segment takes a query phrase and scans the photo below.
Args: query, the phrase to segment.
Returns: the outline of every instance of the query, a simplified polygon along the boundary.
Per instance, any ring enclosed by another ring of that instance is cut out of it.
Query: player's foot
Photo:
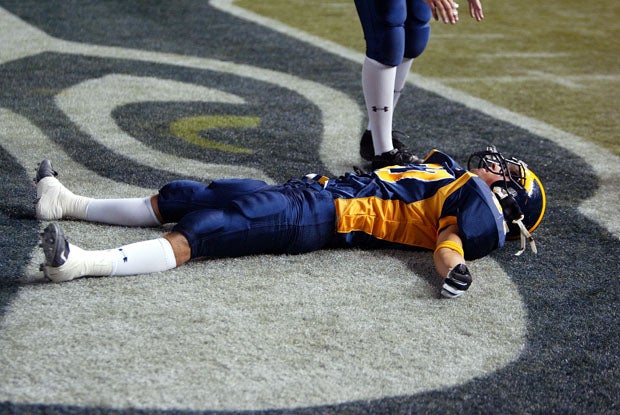
[[[370,130],[365,130],[361,138],[360,143],[360,155],[363,159],[368,161],[372,161],[375,155],[372,137],[372,134]],[[403,150],[407,149],[405,145],[401,140],[406,140],[408,137],[403,132],[396,130],[392,130],[392,144],[395,149]]]
[[[57,178],[58,173],[53,168],[50,160],[44,159],[39,165],[35,179],[37,191],[37,198],[35,202],[36,206],[36,218],[42,220],[48,220],[61,219],[63,214],[59,199],[61,192],[64,187]]]
[[[35,179],[35,182],[38,183],[42,179],[46,177],[55,177],[59,175],[53,168],[51,161],[49,159],[45,159],[40,162]]]
[[[422,162],[419,158],[405,149],[400,150],[396,148],[392,150],[373,157],[372,162],[372,169],[374,170],[388,166],[397,165],[415,164]]]
[[[36,218],[40,220],[55,220],[62,219],[67,213],[63,207],[69,207],[74,205],[75,195],[70,191],[56,178],[58,174],[53,168],[50,160],[45,159],[39,165],[35,179],[37,191],[37,198],[35,201],[35,205]]]
[[[70,246],[61,228],[56,224],[53,223],[48,225],[40,235],[42,248],[45,256],[45,261],[40,268],[46,277],[55,282],[69,281],[80,276],[79,258],[75,255],[70,255]]]

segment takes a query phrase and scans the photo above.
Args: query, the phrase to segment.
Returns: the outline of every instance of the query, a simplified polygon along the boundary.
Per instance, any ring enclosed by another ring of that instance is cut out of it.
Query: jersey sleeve
[[[493,251],[503,246],[505,242],[506,230],[504,219],[500,208],[489,188],[479,177],[471,177],[458,192],[450,196],[444,207],[444,215],[456,215],[457,222],[466,260],[472,260],[484,257]]]

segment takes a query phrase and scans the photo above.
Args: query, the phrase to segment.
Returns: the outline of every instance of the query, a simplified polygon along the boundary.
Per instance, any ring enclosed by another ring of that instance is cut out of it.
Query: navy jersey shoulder
[[[478,177],[473,176],[456,192],[447,199],[444,205],[442,215],[452,215],[457,217],[457,224],[459,228],[459,236],[462,241],[466,260],[474,260],[485,256],[504,245],[506,236],[506,230],[502,211],[488,185]],[[424,163],[434,163],[442,165],[458,178],[467,172],[452,158],[439,150],[434,150],[425,158]]]
[[[506,228],[501,208],[486,183],[477,177],[473,176],[456,192],[447,199],[443,209],[447,212],[452,212],[456,215],[459,233],[463,246],[466,260],[474,260],[485,256],[504,245],[506,237]]]

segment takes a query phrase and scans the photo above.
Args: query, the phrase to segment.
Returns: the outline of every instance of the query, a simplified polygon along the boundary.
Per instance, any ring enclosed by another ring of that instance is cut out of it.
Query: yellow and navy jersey
[[[499,204],[488,186],[480,178],[464,169],[449,156],[434,149],[421,164],[386,167],[364,175],[349,174],[328,182],[326,189],[333,194],[337,217],[336,230],[338,238],[350,245],[363,246],[402,245],[430,249],[435,249],[438,233],[447,226],[457,223],[467,261],[477,259],[504,245],[506,233],[504,218]]]

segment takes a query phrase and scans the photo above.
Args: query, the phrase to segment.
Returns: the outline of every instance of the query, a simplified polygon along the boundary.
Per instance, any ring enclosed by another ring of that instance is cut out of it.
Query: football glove
[[[471,274],[465,264],[459,264],[450,270],[444,281],[441,292],[441,295],[446,298],[456,298],[462,295],[470,286],[472,282]]]

